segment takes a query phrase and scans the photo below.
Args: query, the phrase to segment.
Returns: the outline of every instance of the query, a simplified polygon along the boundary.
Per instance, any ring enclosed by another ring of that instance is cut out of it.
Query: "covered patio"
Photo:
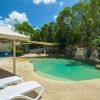
[[[29,37],[18,33],[16,32],[15,32],[9,28],[4,26],[0,26],[0,42],[4,41],[7,42],[9,41],[12,42],[13,46],[13,73],[16,74],[16,42],[21,41],[28,41],[29,39]]]
[[[5,58],[1,58],[0,61],[0,79],[12,76],[15,76],[17,74],[19,76],[23,77],[23,75],[21,73],[17,72],[19,69],[18,67],[18,69],[15,67],[19,66],[23,69],[21,70],[24,70],[23,65],[27,67],[27,66],[26,62],[25,64],[20,64],[20,62],[16,63],[16,43],[21,41],[22,42],[30,40],[29,39],[29,37],[24,35],[18,34],[20,33],[15,32],[10,29],[6,27],[0,26],[0,42],[9,42],[10,41],[12,43],[13,47],[13,57]],[[33,91],[25,94],[26,96],[30,96],[30,97],[34,98],[38,96],[37,92]],[[23,100],[21,99],[13,99],[16,100]],[[25,79],[24,77],[23,79]],[[1,100],[1,97],[0,99]]]

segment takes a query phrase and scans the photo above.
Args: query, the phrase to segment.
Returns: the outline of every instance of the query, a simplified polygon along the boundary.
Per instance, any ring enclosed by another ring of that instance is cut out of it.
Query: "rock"
[[[100,64],[96,65],[96,68],[100,69],[100,65],[98,65]]]

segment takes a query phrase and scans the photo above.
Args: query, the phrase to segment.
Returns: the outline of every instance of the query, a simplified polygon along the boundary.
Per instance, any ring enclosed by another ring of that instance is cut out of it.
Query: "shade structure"
[[[25,44],[36,44],[46,46],[53,46],[51,47],[56,46],[63,45],[65,44],[57,43],[50,43],[46,42],[34,41],[29,41]]]
[[[15,32],[9,28],[4,26],[0,26],[0,41],[7,40],[12,40],[13,42],[13,73],[16,74],[16,44],[15,46],[16,42],[17,41],[29,41],[29,37],[18,33],[16,32]]]
[[[2,26],[0,26],[0,39],[4,39],[13,40],[26,41],[30,40],[29,39],[29,37],[18,33],[13,31],[9,28]]]

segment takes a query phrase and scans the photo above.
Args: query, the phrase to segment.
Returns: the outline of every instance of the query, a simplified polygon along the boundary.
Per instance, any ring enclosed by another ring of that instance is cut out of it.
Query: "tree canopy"
[[[76,45],[89,45],[96,46],[100,45],[100,11],[100,0],[79,0],[81,1],[76,4],[75,4],[71,7],[65,7],[59,14],[55,21],[53,21],[49,23],[43,25],[40,29],[36,29],[31,26],[28,22],[21,23],[21,25],[18,21],[15,25],[15,31],[16,29],[19,33],[29,35],[31,38],[31,40],[36,41],[53,42],[65,44],[65,47],[67,47],[71,45],[73,46]]]

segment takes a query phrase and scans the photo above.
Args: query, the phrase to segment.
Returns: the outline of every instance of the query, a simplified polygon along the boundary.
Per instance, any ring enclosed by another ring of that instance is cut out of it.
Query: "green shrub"
[[[16,51],[16,56],[21,56],[25,53],[23,51]]]

